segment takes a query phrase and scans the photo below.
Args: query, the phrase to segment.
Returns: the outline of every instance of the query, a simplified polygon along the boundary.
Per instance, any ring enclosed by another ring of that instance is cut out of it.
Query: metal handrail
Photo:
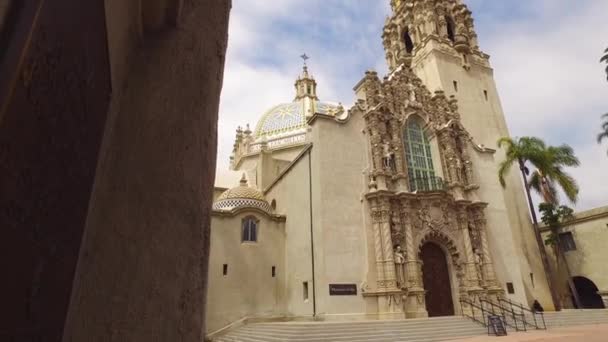
[[[461,313],[463,317],[469,318],[476,322],[481,324],[488,329],[488,335],[491,335],[490,328],[490,322],[485,320],[488,316],[492,315],[500,317],[506,330],[507,324],[504,314],[502,315],[496,315],[495,313],[488,310],[484,307],[482,302],[478,305],[470,300],[460,299]],[[464,312],[463,304],[468,304],[471,308],[471,315]],[[475,309],[478,309],[481,314],[481,320],[476,317]]]
[[[493,302],[486,299],[481,299],[482,306],[484,303],[490,306],[494,314],[497,315],[497,313],[493,310],[499,309],[505,323],[507,325],[513,328],[517,331],[527,331],[526,325],[526,321],[525,317],[523,313],[517,313],[511,306],[511,310],[508,308],[501,305]],[[506,318],[508,313],[513,320],[513,324],[511,324]],[[523,328],[520,328],[520,324],[518,322],[519,319],[523,324]]]
[[[446,185],[442,178],[438,177],[423,177],[419,178],[414,178],[410,179],[410,191],[423,192],[429,192],[446,190]]]
[[[484,306],[477,305],[474,303],[470,301],[462,299],[460,299],[461,308],[461,312],[462,316],[467,317],[481,324],[485,327],[489,326],[488,325],[486,321],[486,314],[485,316],[486,310],[482,307]],[[471,311],[471,315],[468,315],[468,314],[464,312],[463,304],[466,304],[470,306],[472,310]],[[477,308],[481,313],[481,320],[478,319],[475,314],[475,308]]]
[[[534,327],[538,330],[546,330],[546,324],[543,312],[530,309],[526,307],[521,304],[505,298],[498,298],[499,303],[503,303],[509,304],[511,308],[516,307],[522,311],[521,315],[524,317],[524,324],[528,324]],[[527,312],[531,314],[534,320],[534,324],[525,320],[525,313],[523,312]],[[539,315],[542,320],[542,326],[540,325],[536,315]]]

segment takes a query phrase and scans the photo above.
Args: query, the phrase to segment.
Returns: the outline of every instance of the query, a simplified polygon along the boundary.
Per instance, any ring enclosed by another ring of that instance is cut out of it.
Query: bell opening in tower
[[[455,23],[451,16],[447,16],[445,17],[447,25],[447,30],[448,38],[453,42],[455,42]]]
[[[406,28],[404,35],[404,41],[407,53],[410,54],[412,53],[414,49],[414,45],[413,41],[409,32],[409,28]]]

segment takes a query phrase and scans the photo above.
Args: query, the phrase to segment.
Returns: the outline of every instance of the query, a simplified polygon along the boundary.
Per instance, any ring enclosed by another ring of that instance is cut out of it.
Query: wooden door
[[[422,269],[424,286],[426,291],[426,307],[430,317],[449,316],[454,315],[454,309],[449,271],[446,256],[441,247],[433,243],[427,243],[422,247],[421,256],[423,263]]]

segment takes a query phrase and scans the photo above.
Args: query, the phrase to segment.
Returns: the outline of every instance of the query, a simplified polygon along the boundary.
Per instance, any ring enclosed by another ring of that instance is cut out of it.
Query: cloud
[[[595,140],[600,124],[599,116],[608,111],[608,88],[602,66],[598,62],[601,53],[608,44],[608,27],[605,23],[608,4],[605,0],[517,0],[504,1],[488,0],[465,0],[474,14],[482,50],[490,55],[507,121],[513,136],[535,135],[552,144],[567,143],[574,147],[583,164],[580,168],[570,171],[581,183],[581,199],[578,210],[608,204],[608,195],[604,174],[608,174],[608,157]],[[386,72],[380,31],[389,12],[389,0],[234,0],[231,17],[229,45],[220,113],[217,185],[231,186],[238,182],[238,176],[226,171],[236,128],[249,122],[253,127],[266,110],[278,103],[291,101],[294,95],[293,83],[302,65],[298,56],[305,52],[311,56],[310,66],[319,84],[319,96],[324,100],[339,101],[350,105],[353,101],[352,86],[357,83],[367,69],[375,69],[382,73]]]

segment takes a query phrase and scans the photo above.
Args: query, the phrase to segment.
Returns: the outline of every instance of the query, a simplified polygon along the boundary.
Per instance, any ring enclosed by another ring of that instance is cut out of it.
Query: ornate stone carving
[[[399,287],[403,287],[406,285],[405,268],[406,257],[400,245],[396,245],[394,253],[394,260],[396,271],[396,277],[397,283]]]

